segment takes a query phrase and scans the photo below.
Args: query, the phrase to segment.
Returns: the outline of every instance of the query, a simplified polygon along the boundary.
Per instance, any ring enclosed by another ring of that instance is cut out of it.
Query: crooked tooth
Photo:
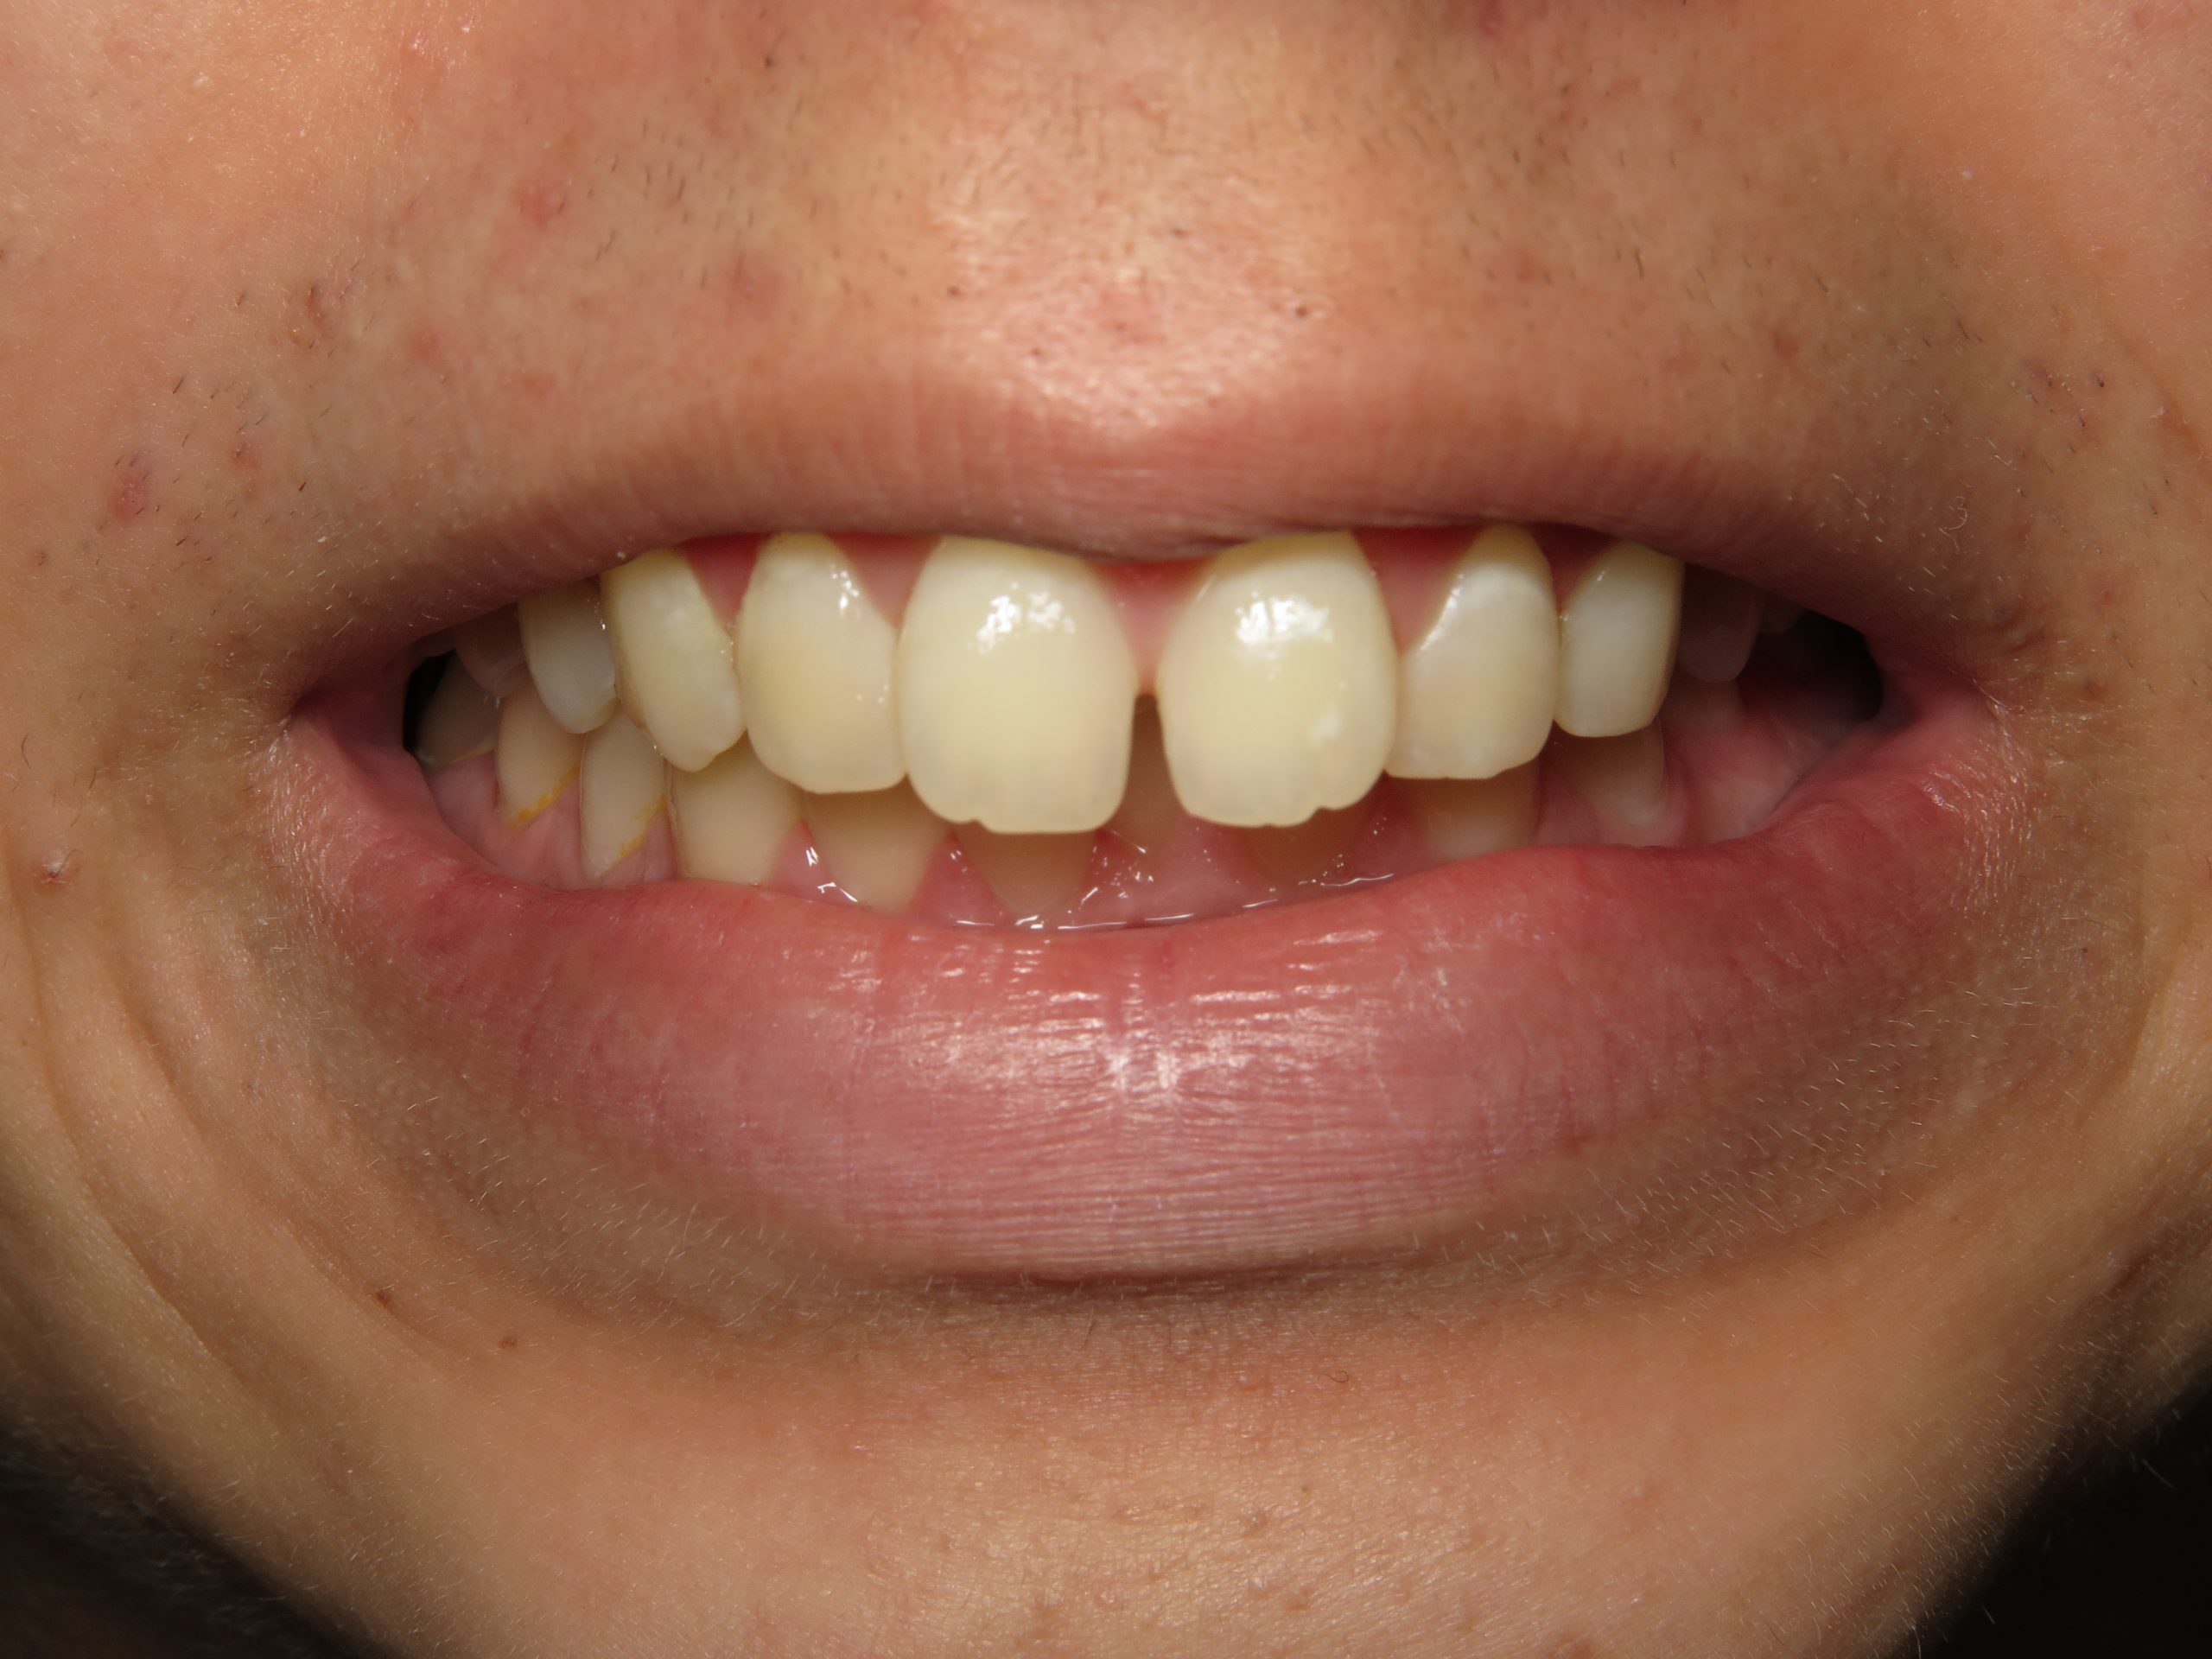
[[[781,852],[802,816],[798,794],[791,785],[763,765],[749,742],[744,740],[702,771],[674,772],[669,784],[679,870],[685,876],[744,885],[760,885],[774,874]]]
[[[822,536],[786,534],[770,539],[758,556],[739,622],[735,654],[754,748],[768,767],[805,791],[824,793],[877,791],[896,785],[906,775],[893,680],[897,634],[865,591],[850,562],[835,543]]]
[[[417,733],[416,754],[425,766],[436,769],[493,752],[497,741],[500,719],[499,704],[456,659],[448,661],[429,702],[423,709]]]
[[[599,728],[617,707],[618,670],[613,647],[607,637],[597,590],[589,583],[578,583],[529,596],[518,604],[518,620],[531,677],[551,716],[567,731],[583,735]]]
[[[454,630],[454,648],[461,662],[480,685],[494,697],[503,699],[512,695],[529,673],[516,608],[509,607],[461,625]]]
[[[626,707],[671,765],[685,771],[698,771],[730,748],[745,729],[733,648],[728,630],[717,618],[688,559],[672,550],[647,552],[601,577],[601,596]]]
[[[525,683],[502,702],[495,753],[495,773],[501,815],[510,828],[520,829],[555,802],[579,772],[583,741],[555,721],[532,683]]]
[[[666,770],[663,759],[645,734],[627,716],[617,712],[584,745],[579,779],[582,861],[587,876],[600,880],[641,846],[664,805]]]
[[[1632,831],[1647,830],[1656,824],[1667,805],[1668,795],[1664,741],[1659,728],[1653,726],[1618,736],[1592,740],[1564,740],[1554,746],[1556,761],[1567,785],[1605,818],[1617,827]]]
[[[830,878],[852,898],[874,908],[894,912],[906,909],[912,901],[949,826],[925,807],[911,787],[902,785],[882,791],[806,796],[803,810],[809,830]]]
[[[1320,810],[1348,807],[1371,789],[1390,751],[1395,725],[1397,664],[1384,601],[1368,563],[1349,534],[1291,536],[1245,544],[1217,556],[1171,629],[1157,671],[1158,699],[1168,762],[1179,797],[1192,816],[1238,827],[1296,825]]]
[[[1073,833],[1097,829],[1115,814],[1127,777],[1137,681],[1136,664],[1113,603],[1096,571],[1073,557],[994,542],[947,537],[933,550],[916,582],[899,636],[896,660],[899,726],[908,776],[916,792],[937,816],[952,822],[976,822],[1001,834]]]
[[[1619,736],[1647,728],[1658,713],[1671,675],[1680,618],[1683,568],[1677,561],[1636,543],[1621,542],[1599,555],[1581,575],[1561,614],[1560,691],[1556,719],[1561,729],[1575,736],[1596,738]]]
[[[1757,590],[1732,577],[1704,569],[1690,569],[1685,578],[1677,661],[1686,677],[1711,685],[1736,681],[1748,664],[1760,630],[1764,599]]]
[[[1482,780],[1406,780],[1398,785],[1424,837],[1439,855],[1448,861],[1471,858],[1524,847],[1531,842],[1537,828],[1540,804],[1540,767],[1532,764]]]
[[[1091,834],[1001,836],[976,824],[964,824],[954,832],[963,853],[1016,922],[1031,922],[1058,916],[1072,907],[1088,889],[1096,837]]]
[[[1401,659],[1396,735],[1387,768],[1400,778],[1482,779],[1532,761],[1548,740],[1559,703],[1560,623],[1548,563],[1527,530],[1501,525],[1484,531],[1453,568],[1442,609],[1426,635]]]

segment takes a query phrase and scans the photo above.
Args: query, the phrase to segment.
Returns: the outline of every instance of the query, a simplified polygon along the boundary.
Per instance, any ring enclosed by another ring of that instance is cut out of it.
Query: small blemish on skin
[[[110,490],[107,518],[111,524],[131,524],[144,514],[150,502],[150,474],[141,456],[135,454],[117,463],[121,472]]]
[[[38,879],[41,886],[49,889],[56,889],[67,886],[73,879],[76,869],[76,856],[73,849],[67,849],[48,855],[40,861]]]

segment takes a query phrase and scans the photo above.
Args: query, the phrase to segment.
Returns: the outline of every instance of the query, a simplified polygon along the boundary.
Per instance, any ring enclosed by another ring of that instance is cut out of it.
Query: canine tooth
[[[531,677],[551,716],[565,729],[581,735],[597,730],[617,708],[617,662],[606,631],[599,594],[590,583],[577,583],[526,597],[518,606],[518,619]]]
[[[1549,565],[1528,531],[1501,525],[1484,531],[1454,566],[1442,609],[1428,632],[1401,660],[1397,726],[1388,770],[1403,779],[1486,779],[1531,761],[1548,740],[1559,700],[1560,625]]]
[[[461,663],[480,687],[498,699],[511,696],[528,675],[528,666],[516,610],[509,607],[463,624],[453,630],[454,649]]]
[[[493,752],[499,728],[499,705],[457,660],[448,661],[423,714],[417,734],[416,754],[425,766],[436,769]]]
[[[1317,810],[1348,806],[1365,794],[1379,776],[1392,744],[1395,722],[1397,663],[1385,604],[1371,569],[1349,534],[1288,536],[1247,544],[1217,555],[1169,632],[1155,677],[1166,750],[1178,796],[1194,817],[1240,828],[1300,823]]]
[[[674,772],[671,780],[671,802],[679,869],[685,876],[744,885],[760,885],[773,875],[780,853],[802,817],[798,791],[761,763],[749,741],[741,739],[735,747],[699,772]]]
[[[803,813],[817,850],[831,879],[854,899],[877,910],[900,911],[910,906],[950,826],[925,806],[912,788],[904,784],[881,791],[805,796]]]
[[[501,814],[510,829],[524,826],[558,798],[580,770],[583,741],[554,720],[533,684],[526,683],[502,703],[495,753],[495,773]]]
[[[1114,814],[1126,784],[1137,681],[1135,659],[1111,600],[1096,571],[1077,558],[1000,543],[946,537],[931,554],[910,597],[896,652],[900,730],[909,779],[930,810],[950,822],[976,822],[1001,834],[1073,833],[1097,829]]]
[[[601,577],[601,595],[626,708],[672,766],[696,772],[730,748],[746,728],[729,632],[717,617],[688,560],[676,550],[660,550],[645,553]]]
[[[1241,832],[1245,849],[1255,868],[1278,885],[1293,886],[1318,882],[1338,871],[1370,823],[1371,815],[1363,803],[1347,809],[1318,811],[1304,822],[1293,826],[1250,828]]]
[[[862,587],[850,560],[824,536],[786,534],[772,538],[759,554],[739,622],[735,651],[753,747],[767,766],[804,790],[823,793],[875,791],[891,787],[905,776],[893,678],[896,633]]]
[[[1758,634],[1763,605],[1761,595],[1747,584],[1717,572],[1691,569],[1685,577],[1677,663],[1686,676],[1706,683],[1717,684],[1735,681],[1746,667]]]
[[[1433,850],[1446,860],[1461,860],[1528,846],[1535,833],[1540,809],[1540,768],[1532,764],[1482,780],[1404,780],[1398,785],[1424,837]]]
[[[1660,817],[1668,798],[1664,741],[1656,726],[1605,739],[1561,740],[1553,747],[1564,777],[1570,787],[1608,821],[1628,830],[1648,828]]]
[[[1621,542],[1600,554],[1580,576],[1561,614],[1560,694],[1556,718],[1560,729],[1578,737],[1599,738],[1626,734],[1649,726],[1661,706],[1672,671],[1681,607],[1683,569],[1677,561],[1636,543]]]
[[[1057,916],[1072,907],[1087,891],[1096,837],[1089,832],[1066,835],[1001,835],[975,824],[964,824],[954,831],[963,854],[1016,921],[1026,922]]]
[[[639,848],[664,805],[666,771],[663,759],[648,737],[627,715],[616,713],[584,745],[579,782],[582,858],[586,874],[596,881]]]

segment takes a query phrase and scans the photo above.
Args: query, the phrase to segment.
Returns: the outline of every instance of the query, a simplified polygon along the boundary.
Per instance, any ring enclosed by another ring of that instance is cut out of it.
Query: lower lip
[[[1853,741],[1752,837],[1700,849],[1538,849],[1470,861],[1345,896],[1177,927],[1063,937],[941,928],[780,895],[690,883],[559,893],[504,877],[460,846],[365,696],[303,710],[284,764],[296,771],[281,845],[368,994],[408,1009],[406,1039],[474,1083],[467,1128],[493,1146],[559,1144],[558,1178],[724,1214],[861,1271],[1043,1277],[1214,1274],[1403,1252],[1546,1216],[1597,1163],[1692,1181],[1741,1161],[1750,1114],[1769,1127],[1807,1063],[1873,1044],[1925,953],[1972,926],[1975,873],[2001,867],[2011,774],[1984,705],[1959,690],[1916,688],[1920,709],[1907,728]]]

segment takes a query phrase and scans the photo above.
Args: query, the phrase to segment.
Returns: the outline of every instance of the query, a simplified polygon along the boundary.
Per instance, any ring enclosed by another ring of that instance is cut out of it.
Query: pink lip
[[[1803,1058],[1878,1043],[1930,944],[1972,926],[1976,884],[2003,864],[2012,778],[1986,706],[1962,689],[1929,686],[1910,725],[1854,741],[1751,838],[1695,850],[1533,849],[1451,867],[1338,899],[1176,928],[1062,938],[938,928],[747,890],[688,884],[568,893],[524,886],[489,868],[454,841],[363,694],[311,704],[295,723],[286,848],[356,964],[480,1084],[478,1131],[496,1142],[549,1135],[588,1160],[566,1164],[771,1229],[800,1247],[866,1269],[1044,1277],[1221,1272],[1402,1251],[1550,1216],[1602,1167],[1695,1181],[1745,1159],[1748,1128],[1818,1129],[1770,1121]]]

